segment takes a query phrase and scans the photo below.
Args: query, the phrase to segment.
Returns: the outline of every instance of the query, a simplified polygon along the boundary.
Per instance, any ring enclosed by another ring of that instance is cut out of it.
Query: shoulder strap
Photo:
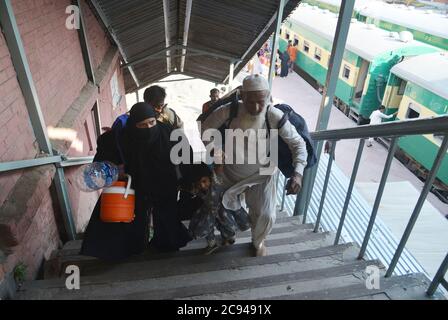
[[[230,112],[229,117],[226,123],[227,127],[229,127],[234,118],[236,118],[238,115],[239,103],[237,99],[233,100],[231,105],[230,108]]]
[[[286,123],[289,119],[291,114],[291,111],[287,111],[289,112],[284,113],[278,124],[277,129],[281,129]],[[266,121],[268,132],[271,130],[271,127],[268,120],[268,115],[270,108],[270,106],[269,105],[266,114]],[[280,105],[275,105],[274,108],[275,108]]]

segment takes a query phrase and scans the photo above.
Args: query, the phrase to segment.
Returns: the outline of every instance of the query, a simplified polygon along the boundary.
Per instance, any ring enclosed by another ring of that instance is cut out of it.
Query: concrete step
[[[354,261],[357,255],[359,248],[350,244],[343,244],[336,246],[329,246],[297,251],[297,247],[285,246],[270,247],[275,252],[265,257],[260,257],[256,258],[248,254],[250,252],[243,250],[227,250],[219,254],[206,256],[204,255],[196,255],[155,260],[94,266],[82,270],[81,275],[85,284],[101,283],[109,279],[120,281],[134,280],[142,278],[156,278],[193,273],[230,269],[282,262],[291,261],[297,261],[327,257],[340,261]],[[53,279],[28,282],[22,288],[43,288],[50,287],[65,286],[65,277],[62,279]]]
[[[285,217],[283,218],[278,218],[275,223],[272,230],[271,234],[291,231],[296,230],[298,231],[303,230],[311,229],[315,226],[312,224],[301,224],[300,220],[296,217]],[[74,255],[78,254],[82,244],[82,240],[76,240],[67,242],[61,250],[59,250],[58,255]],[[239,237],[246,237],[250,235],[250,229],[248,231],[238,234]],[[219,235],[218,230],[214,234]],[[194,243],[195,241],[190,242]]]
[[[297,252],[314,249],[330,245],[332,241],[332,236],[328,233],[311,233],[300,236],[298,235],[289,238],[270,240],[265,241],[270,255],[275,254]],[[112,263],[101,261],[95,258],[77,255],[79,256],[70,256],[62,257],[57,262],[57,270],[53,273],[56,277],[63,276],[67,266],[72,265],[78,266],[82,272],[91,268],[108,268]],[[204,256],[204,249],[201,248],[170,253],[155,254],[150,252],[128,259],[122,263],[152,261],[193,256]],[[246,242],[237,244],[227,247],[222,247],[213,253],[213,256],[224,254],[227,256],[233,256],[237,257],[246,256],[253,256],[252,244]]]
[[[269,299],[276,300],[312,300],[316,299],[323,300],[337,300],[356,299],[369,300],[377,299],[400,300],[433,300],[444,299],[440,295],[436,295],[431,299],[425,294],[430,282],[423,274],[409,274],[411,275],[396,276],[389,278],[381,277],[380,281],[380,285],[378,289],[368,289],[364,281],[357,284],[346,283],[342,286],[304,292],[295,292],[290,294],[266,297]]]
[[[74,241],[66,244],[62,250],[61,250],[49,260],[45,262],[45,279],[59,277],[67,265],[77,265],[80,267],[104,263],[93,257],[79,255],[81,241]],[[277,243],[281,243],[281,239],[298,236],[312,235],[310,229],[312,226],[308,224],[305,225],[297,224],[293,221],[279,223],[274,227],[270,236],[269,235],[267,245],[270,246],[269,241],[278,239]],[[203,254],[203,249],[206,245],[205,239],[193,240],[186,248],[179,252],[164,254],[155,254],[150,252],[137,256],[129,258],[126,262],[159,259],[165,259],[172,255],[177,256],[182,256],[190,254]],[[241,234],[246,236],[237,240],[237,244],[249,243],[251,241],[250,236],[250,231]],[[318,240],[320,236],[314,237],[313,235],[312,240]],[[271,245],[277,242],[274,241]],[[323,235],[328,236],[328,234]]]
[[[282,217],[277,219],[272,229],[272,233],[276,233],[283,232],[283,228],[289,228],[289,230],[295,229],[300,230],[312,229],[314,226],[312,223],[302,224],[298,217]],[[62,249],[57,253],[60,255],[74,255],[79,253],[79,250],[81,250],[82,240],[74,240],[66,243]],[[238,236],[246,236],[250,234],[250,229],[247,231]],[[219,235],[219,231],[215,231],[215,235]]]
[[[382,266],[377,262],[355,261],[355,252],[349,253],[350,259],[343,259],[343,252],[333,253],[324,250],[314,256],[310,251],[306,259],[304,254],[300,260],[294,260],[294,255],[286,255],[274,257],[252,258],[248,257],[239,259],[233,263],[228,263],[225,270],[219,266],[218,260],[194,266],[184,266],[183,274],[162,277],[152,276],[137,280],[128,280],[120,281],[117,277],[127,277],[123,273],[119,274],[110,273],[111,278],[102,276],[98,277],[81,277],[81,290],[70,291],[65,288],[63,279],[44,281],[37,281],[22,287],[20,299],[94,299],[98,298],[143,299],[170,299],[209,294],[267,286],[290,281],[301,281],[310,277],[324,278],[330,276],[363,271],[369,265]],[[341,250],[343,246],[333,247],[333,250]],[[331,255],[318,256],[329,252]],[[170,266],[173,273],[176,267]],[[350,250],[347,246],[344,250]],[[143,277],[143,271],[139,271]],[[225,263],[225,259],[220,261]]]

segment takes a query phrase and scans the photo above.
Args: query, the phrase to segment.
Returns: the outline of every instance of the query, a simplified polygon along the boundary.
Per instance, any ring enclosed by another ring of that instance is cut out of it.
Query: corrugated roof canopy
[[[274,32],[276,14],[279,4],[279,0],[114,0],[91,0],[92,6],[117,45],[128,67],[124,67],[126,93],[137,90],[137,83],[143,87],[166,76],[177,72],[219,83],[224,83],[229,73],[231,61],[236,61],[235,74],[237,74],[270,36]],[[288,0],[284,10],[283,20],[300,4],[300,0]]]

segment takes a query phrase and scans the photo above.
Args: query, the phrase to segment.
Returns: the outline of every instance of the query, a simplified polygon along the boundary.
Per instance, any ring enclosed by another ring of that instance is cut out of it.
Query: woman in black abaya
[[[283,54],[280,50],[278,50],[279,58],[281,62],[281,70],[280,77],[287,77],[289,72],[289,68],[288,63],[290,59],[289,55],[286,50]]]
[[[154,234],[150,245],[159,251],[175,251],[184,246],[191,240],[187,230],[178,218],[176,201],[177,197],[177,181],[175,168],[170,159],[170,154],[172,143],[169,138],[172,128],[168,125],[156,121],[154,109],[146,103],[137,103],[131,110],[122,139],[122,147],[125,160],[125,173],[132,175],[132,188],[136,191],[135,220],[131,223],[105,223],[100,220],[99,200],[95,208],[85,234],[81,254],[100,258],[106,260],[120,260],[142,252],[147,246],[149,239],[149,213],[153,214]],[[101,136],[98,142],[98,151],[94,161],[101,161],[108,160],[116,164],[120,164],[113,130]]]

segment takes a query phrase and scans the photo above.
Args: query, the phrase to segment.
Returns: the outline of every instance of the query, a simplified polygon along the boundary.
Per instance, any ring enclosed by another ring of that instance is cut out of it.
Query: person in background
[[[287,51],[283,52],[282,53],[279,49],[278,52],[278,53],[281,64],[281,68],[280,77],[282,77],[283,78],[288,76],[289,67],[288,63],[289,64],[290,59],[289,55]]]
[[[288,46],[287,51],[290,59],[288,63],[289,65],[289,71],[292,72],[294,71],[294,67],[297,55],[297,49],[296,47],[292,45],[292,41],[291,40],[288,42]]]
[[[175,129],[183,128],[183,122],[173,109],[169,108],[165,102],[166,97],[166,93],[165,89],[159,86],[151,86],[145,90],[144,95],[144,101],[149,104],[153,107],[156,113],[157,121],[164,123],[168,123]]]
[[[207,102],[203,104],[202,109],[202,113],[204,113],[208,111],[210,107],[220,99],[220,91],[217,89],[215,88],[210,91],[210,101]]]
[[[390,119],[397,115],[398,113],[398,111],[392,114],[388,115],[384,114],[386,107],[382,105],[370,115],[370,124],[374,125],[381,124],[383,119]],[[369,138],[367,145],[367,147],[371,147],[373,145],[372,143],[374,139],[372,136],[371,138]]]

